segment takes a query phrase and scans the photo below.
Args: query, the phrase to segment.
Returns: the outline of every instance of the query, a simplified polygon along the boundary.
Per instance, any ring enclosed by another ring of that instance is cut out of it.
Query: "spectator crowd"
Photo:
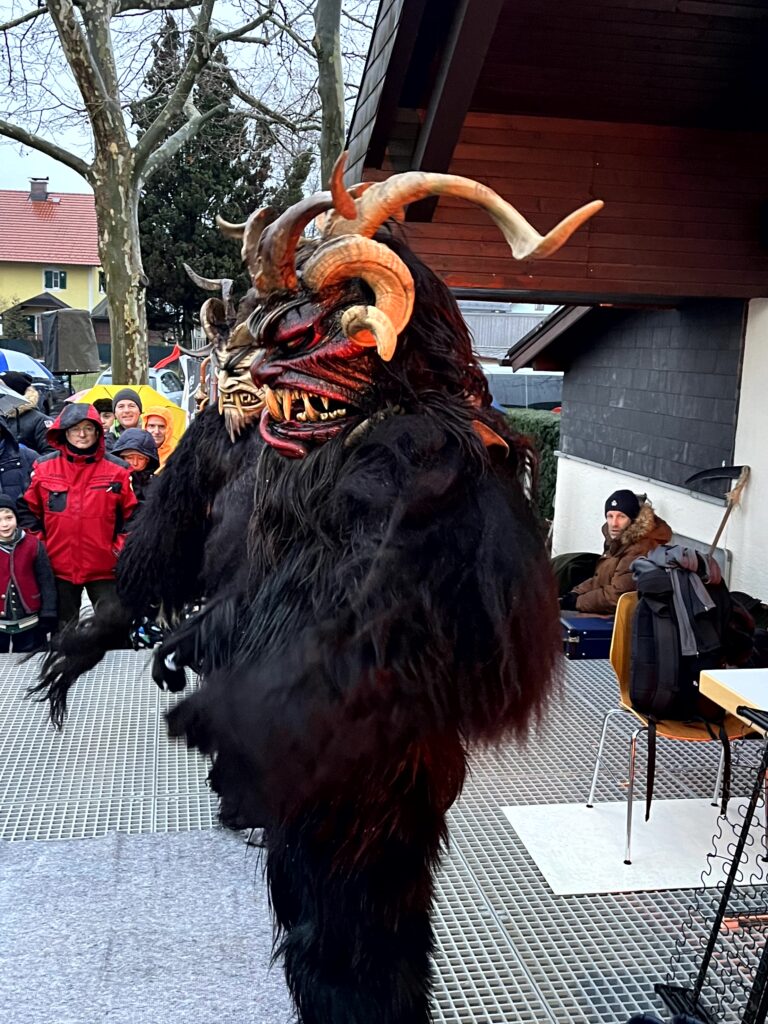
[[[7,388],[21,397],[18,403],[0,416],[0,652],[30,652],[44,648],[48,636],[79,617],[84,590],[94,607],[115,589],[115,569],[129,522],[176,444],[170,413],[162,407],[143,408],[138,391],[126,386],[109,399],[101,398],[94,403],[68,402],[54,421],[37,409],[38,393],[27,374],[4,372],[0,379]]]

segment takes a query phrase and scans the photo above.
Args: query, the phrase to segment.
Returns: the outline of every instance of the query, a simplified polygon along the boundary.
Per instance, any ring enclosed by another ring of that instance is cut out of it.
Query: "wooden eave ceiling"
[[[760,131],[768,127],[768,0],[551,0],[403,0],[402,30],[394,41],[385,87],[381,94],[366,165],[377,166],[387,147],[393,127],[417,111],[417,121],[410,154],[403,153],[403,164],[427,170],[446,171],[467,112],[528,115],[723,130]],[[402,130],[395,130],[396,144],[402,147]],[[414,13],[421,21],[414,33]]]
[[[504,243],[482,212],[450,198],[411,204],[407,211],[409,243],[461,298],[484,294],[517,301],[545,295],[558,302],[672,302],[682,297],[713,296],[751,298],[768,294],[768,0],[383,0],[349,137],[349,183],[406,170],[450,172],[479,179],[508,199],[542,232],[591,197],[605,200],[606,208],[550,260],[514,265]]]
[[[764,72],[768,39],[768,3],[764,0],[558,0],[548,4],[538,0],[513,0],[504,4],[471,105],[473,111],[516,112],[550,116],[728,130],[757,130],[768,126],[768,81]]]

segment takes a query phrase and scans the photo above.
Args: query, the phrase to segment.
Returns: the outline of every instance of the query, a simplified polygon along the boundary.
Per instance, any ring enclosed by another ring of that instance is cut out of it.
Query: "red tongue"
[[[287,457],[294,458],[304,458],[308,453],[308,449],[301,443],[279,437],[272,433],[269,429],[269,410],[265,407],[261,415],[259,427],[260,433],[265,442]]]

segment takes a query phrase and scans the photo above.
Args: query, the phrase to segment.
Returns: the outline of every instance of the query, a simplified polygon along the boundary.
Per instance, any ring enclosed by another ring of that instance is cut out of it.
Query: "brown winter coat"
[[[605,545],[603,554],[597,563],[595,575],[573,589],[577,596],[576,611],[594,614],[614,614],[620,594],[637,589],[630,568],[636,558],[646,555],[656,547],[670,542],[672,533],[667,523],[655,515],[651,505],[647,503],[642,506],[638,515],[616,540],[611,540],[608,534],[607,523],[603,525]]]

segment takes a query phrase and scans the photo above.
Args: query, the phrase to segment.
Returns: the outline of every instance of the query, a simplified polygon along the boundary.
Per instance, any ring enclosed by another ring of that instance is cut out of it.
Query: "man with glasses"
[[[57,583],[60,628],[79,616],[83,588],[94,605],[115,590],[115,568],[118,554],[123,542],[125,526],[138,504],[131,486],[130,469],[124,461],[105,452],[104,431],[99,414],[92,405],[71,404],[66,406],[48,431],[48,442],[55,451],[35,462],[31,482],[20,504],[20,518],[24,527],[38,532],[44,541]]]

